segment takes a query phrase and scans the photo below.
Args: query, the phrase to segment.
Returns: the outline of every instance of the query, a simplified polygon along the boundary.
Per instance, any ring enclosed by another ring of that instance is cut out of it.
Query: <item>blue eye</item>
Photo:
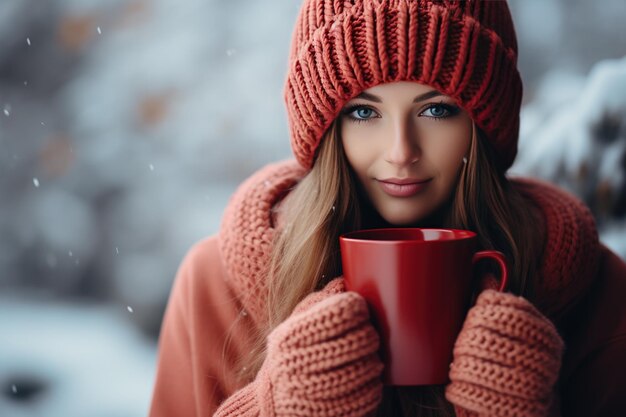
[[[360,105],[356,105],[348,108],[341,113],[345,115],[352,121],[359,122],[367,122],[371,120],[376,113],[374,110],[368,107]]]
[[[435,120],[442,120],[454,116],[460,112],[459,108],[452,105],[441,103],[433,103],[420,113],[419,116],[423,116]],[[369,107],[362,105],[354,105],[343,110],[342,115],[346,116],[351,121],[359,123],[370,122],[371,120],[379,117],[375,110]]]
[[[368,119],[369,117],[373,112],[371,109],[367,108],[360,108],[355,111],[357,115],[360,119]]]
[[[435,119],[442,119],[450,117],[458,114],[459,110],[457,107],[441,103],[431,105],[423,111],[420,115],[421,115]]]

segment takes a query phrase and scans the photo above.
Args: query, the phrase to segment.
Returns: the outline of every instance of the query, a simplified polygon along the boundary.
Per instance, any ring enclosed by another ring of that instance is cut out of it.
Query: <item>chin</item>
[[[435,202],[422,200],[420,201],[378,201],[375,207],[380,217],[389,224],[395,227],[439,227],[443,219],[441,217],[444,213],[442,205],[438,204],[428,204]]]
[[[416,227],[427,216],[419,214],[414,211],[407,213],[405,208],[401,213],[390,211],[392,212],[382,212],[381,217],[388,223],[394,226],[403,227]]]

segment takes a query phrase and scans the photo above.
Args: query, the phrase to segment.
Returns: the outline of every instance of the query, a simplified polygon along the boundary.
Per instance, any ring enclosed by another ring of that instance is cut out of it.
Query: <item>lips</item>
[[[387,194],[393,197],[410,197],[418,193],[425,188],[430,183],[431,179],[412,179],[408,178],[404,179],[392,178],[377,181],[383,191]]]

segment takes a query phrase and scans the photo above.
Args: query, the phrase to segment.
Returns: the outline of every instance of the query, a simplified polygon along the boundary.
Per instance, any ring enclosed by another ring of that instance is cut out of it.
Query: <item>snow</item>
[[[0,333],[3,337],[0,347],[0,386],[11,387],[11,391],[0,394],[0,415],[4,417],[117,417],[138,417],[147,415],[151,394],[156,352],[154,344],[139,333],[126,317],[109,306],[98,306],[78,302],[60,303],[31,298],[19,300],[3,298],[0,302]],[[29,397],[23,391],[38,386],[41,390]]]
[[[6,70],[0,82],[0,106],[5,116],[0,119],[0,193],[12,196],[0,205],[0,283],[4,288],[56,299],[55,303],[27,298],[0,303],[0,335],[1,416],[124,416],[145,415],[152,375],[156,333],[172,282],[184,253],[194,242],[218,230],[224,207],[238,184],[261,165],[291,156],[282,90],[294,20],[300,1],[133,0],[1,0],[0,5],[0,63]],[[585,0],[510,0],[520,44],[520,67],[525,86],[519,158],[512,173],[538,176],[558,183],[591,204],[598,217],[603,241],[626,259],[625,223],[608,212],[626,181],[623,163],[626,130],[621,123],[615,140],[598,142],[597,125],[605,125],[607,113],[624,121],[626,96],[625,59],[608,59],[624,55],[623,0],[603,0],[603,8]],[[11,382],[9,373],[36,377],[48,387],[35,402],[18,403],[10,394],[24,394],[17,382]],[[58,35],[77,22],[85,27],[71,31],[75,44]],[[88,298],[99,306],[71,301],[77,293]],[[136,327],[153,337],[147,342],[136,334]],[[582,166],[587,166],[586,181],[579,180]]]
[[[612,249],[626,260],[626,236],[622,233],[626,219],[620,212],[621,198],[626,192],[626,126],[622,122],[626,115],[626,56],[619,59],[607,59],[596,64],[586,78],[562,77],[562,82],[556,82],[558,75],[550,74],[548,80],[542,84],[535,100],[526,105],[522,114],[519,155],[511,171],[512,174],[536,176],[556,183],[580,197],[592,210],[599,225],[601,239]]]

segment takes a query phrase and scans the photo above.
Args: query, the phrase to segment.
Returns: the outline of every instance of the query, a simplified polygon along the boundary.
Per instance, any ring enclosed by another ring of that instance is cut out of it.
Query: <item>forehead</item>
[[[396,82],[384,83],[371,87],[364,91],[374,94],[381,94],[387,92],[401,92],[406,91],[414,93],[426,92],[435,89],[428,85],[410,81],[398,81]]]
[[[430,86],[416,82],[404,81],[399,82],[380,84],[365,90],[353,98],[361,98],[375,102],[396,101],[405,101],[410,102],[423,100],[438,96],[447,97]]]

